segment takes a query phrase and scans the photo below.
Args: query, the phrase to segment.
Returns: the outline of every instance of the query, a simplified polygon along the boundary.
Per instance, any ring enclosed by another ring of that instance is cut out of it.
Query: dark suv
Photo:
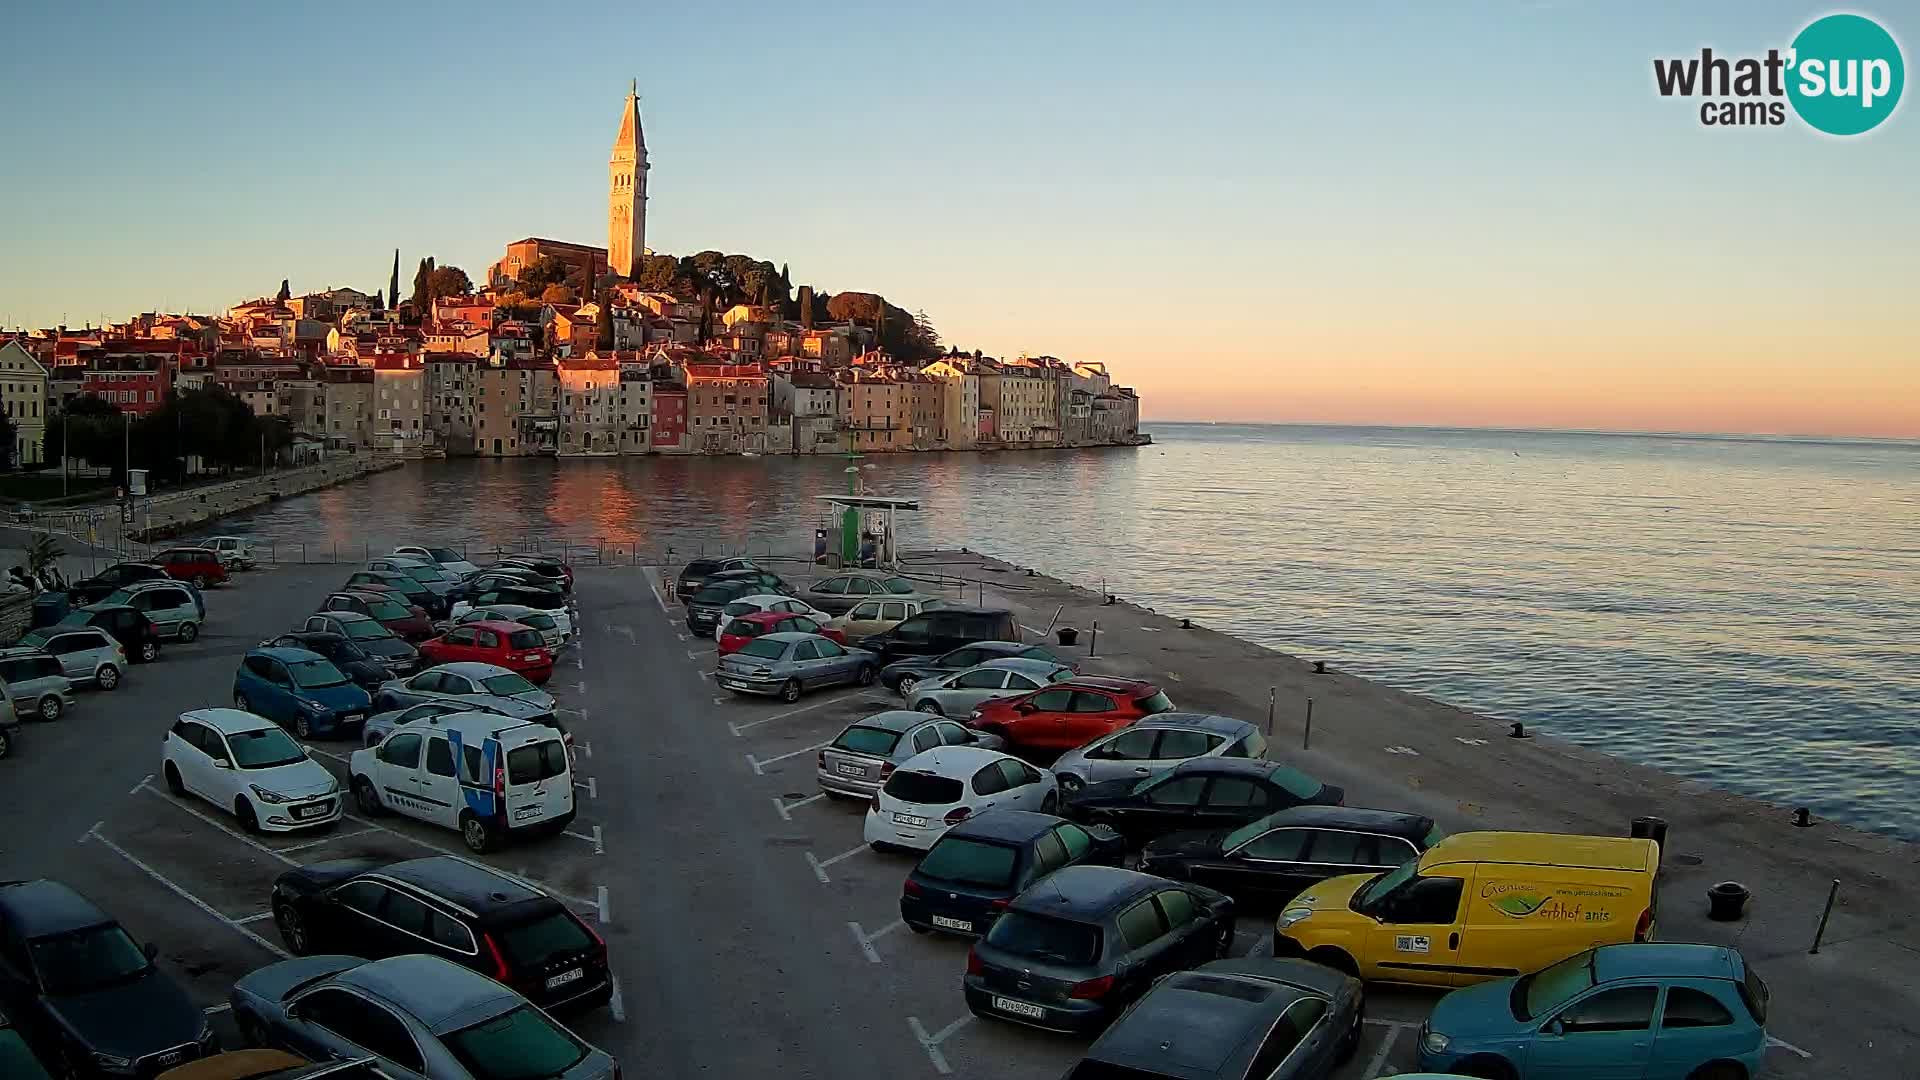
[[[139,581],[167,579],[169,575],[165,569],[151,563],[118,563],[91,577],[72,582],[68,587],[68,594],[72,602],[79,605],[97,603],[121,588]]]
[[[159,635],[156,627],[144,613],[126,604],[96,604],[75,610],[61,619],[57,626],[63,628],[92,627],[103,631],[120,643],[127,656],[134,662],[152,662],[159,657]]]
[[[1020,628],[1011,610],[975,607],[939,607],[910,617],[879,634],[872,635],[852,644],[880,655],[883,666],[908,656],[937,656],[976,642],[999,641],[1020,641]]]
[[[758,569],[757,565],[749,559],[739,557],[714,559],[701,558],[690,561],[683,568],[677,578],[676,593],[684,598],[697,590],[712,576],[725,571],[745,569]]]
[[[417,952],[438,956],[491,977],[545,1008],[585,1009],[607,1004],[613,992],[605,945],[598,935],[561,902],[524,881],[456,856],[437,856],[384,865],[371,859],[314,863],[285,872],[272,887],[272,911],[288,950],[299,955],[342,953],[375,960]]]
[[[113,918],[63,883],[42,879],[0,883],[0,1010],[8,1014],[41,1059],[59,1066],[55,1071],[82,1077],[146,1077],[217,1050],[214,1034],[205,1017],[180,986],[154,966],[155,948],[137,944]]]

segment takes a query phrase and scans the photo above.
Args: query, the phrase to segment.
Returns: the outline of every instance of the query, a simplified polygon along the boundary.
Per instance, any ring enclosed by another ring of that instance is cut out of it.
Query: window
[[[567,757],[564,744],[558,740],[548,740],[525,745],[508,752],[506,759],[509,781],[516,785],[536,782],[561,776],[567,772]]]
[[[1191,895],[1182,889],[1169,889],[1156,894],[1156,900],[1169,928],[1180,928],[1196,918],[1198,914],[1198,908]]]
[[[1007,673],[1000,669],[982,669],[967,672],[957,677],[951,685],[956,689],[999,689],[1004,687],[1006,683]]]
[[[1154,786],[1144,792],[1144,799],[1148,804],[1156,806],[1191,807],[1198,805],[1207,780],[1205,776],[1182,776],[1163,780],[1156,778],[1150,781]]]
[[[423,938],[428,938],[430,910],[424,903],[401,892],[389,890],[385,906],[380,916],[388,924],[408,933]]]
[[[907,803],[925,805],[946,805],[959,802],[965,792],[965,785],[958,779],[922,772],[901,770],[894,773],[885,784],[884,792],[891,797]]]
[[[1037,711],[1052,712],[1068,712],[1074,696],[1074,691],[1062,689],[1053,689],[1040,692],[1026,699]]]
[[[1264,789],[1252,781],[1231,777],[1221,777],[1214,780],[1205,800],[1209,807],[1229,809],[1259,808],[1268,802]]]
[[[923,876],[958,884],[992,888],[1006,888],[1013,884],[1017,852],[1015,848],[985,841],[949,836],[939,840],[918,865],[915,872]]]
[[[1302,860],[1307,852],[1312,835],[1308,830],[1294,829],[1280,829],[1269,832],[1246,844],[1239,852],[1242,857],[1268,861],[1294,862]],[[1238,838],[1237,834],[1227,838],[1226,844],[1230,846]]]
[[[791,659],[795,661],[802,661],[818,659],[819,655],[816,642],[809,640],[794,644]],[[771,644],[784,648],[784,643],[772,642]]]
[[[1318,863],[1371,866],[1380,865],[1380,844],[1378,836],[1332,830],[1319,830],[1314,833],[1311,860]],[[1396,858],[1395,863],[1404,860]]]
[[[391,737],[381,744],[377,754],[383,762],[404,768],[415,768],[419,764],[422,740],[420,734],[408,733]]]
[[[1155,753],[1156,758],[1178,760],[1203,755],[1218,744],[1218,739],[1198,731],[1172,729],[1162,733],[1159,746]]]
[[[404,1068],[417,1072],[424,1071],[425,1065],[421,1054],[402,1022],[387,1010],[352,994],[327,988],[315,992],[300,1000],[304,1004],[321,995],[339,995],[337,1000],[329,999],[324,1007],[326,1019],[320,1019],[303,1006],[301,1013],[311,1022],[326,1028],[347,1041]]]
[[[1041,781],[1041,774],[1032,767],[1012,758],[1004,758],[998,763],[1009,788],[1022,787]]]
[[[1130,948],[1139,949],[1155,941],[1166,932],[1163,916],[1151,897],[1140,901],[1119,915],[1116,921],[1122,937]]]
[[[1268,1077],[1280,1068],[1324,1014],[1326,1004],[1318,999],[1306,998],[1292,1004],[1276,1023],[1253,1060],[1248,1073],[1249,1077]]]
[[[1409,924],[1450,924],[1455,920],[1464,883],[1462,879],[1443,877],[1416,878],[1397,891],[1390,898],[1384,914],[1390,921]]]
[[[975,795],[990,795],[1006,790],[1009,785],[1005,774],[997,762],[983,767],[974,774],[971,785]]]
[[[923,752],[940,745],[939,733],[930,725],[920,729],[914,733],[912,746],[915,752]]]
[[[1733,1023],[1733,1016],[1717,999],[1704,991],[1682,986],[1670,986],[1661,1022],[1662,1028],[1691,1028],[1721,1026]]]
[[[383,917],[384,903],[389,891],[379,884],[366,881],[352,881],[334,890],[333,897],[337,903],[352,910],[375,917]]]
[[[1072,711],[1079,713],[1087,713],[1094,714],[1112,712],[1116,706],[1114,699],[1106,695],[1082,690],[1073,692]]]
[[[1659,988],[1652,986],[1629,986],[1601,991],[1575,1004],[1562,1012],[1558,1018],[1567,1034],[1597,1032],[1632,1031],[1646,1030],[1650,1025]]]
[[[973,741],[971,735],[957,724],[949,723],[940,723],[935,726],[944,745],[971,745]]]
[[[846,651],[833,641],[822,639],[812,643],[819,657],[825,659],[836,658],[846,655]]]
[[[1084,829],[1072,824],[1064,824],[1055,828],[1054,833],[1063,845],[1064,851],[1069,861],[1078,860],[1088,852],[1092,845],[1092,839]]]
[[[427,771],[431,774],[444,777],[451,777],[455,775],[454,761],[449,742],[443,738],[436,737],[428,741],[426,761]]]
[[[1114,737],[1089,756],[1107,760],[1147,760],[1153,757],[1156,738],[1163,737],[1162,733],[1149,729],[1130,729]]]

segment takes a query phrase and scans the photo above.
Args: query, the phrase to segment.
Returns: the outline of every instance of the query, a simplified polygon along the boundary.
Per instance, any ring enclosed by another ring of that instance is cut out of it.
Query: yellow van
[[[1275,925],[1275,955],[1304,956],[1373,980],[1451,986],[1532,972],[1597,945],[1649,940],[1653,928],[1658,847],[1652,840],[1523,832],[1477,832],[1448,836],[1417,858],[1384,875],[1337,876],[1310,887],[1285,906]]]

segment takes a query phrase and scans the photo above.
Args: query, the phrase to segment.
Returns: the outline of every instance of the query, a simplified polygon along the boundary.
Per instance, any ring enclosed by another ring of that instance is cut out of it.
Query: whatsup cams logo
[[[1874,20],[1855,14],[1832,14],[1806,25],[1785,50],[1769,49],[1764,57],[1723,57],[1706,47],[1696,56],[1653,59],[1655,84],[1661,97],[1699,98],[1698,121],[1708,127],[1779,126],[1787,123],[1788,107],[1808,126],[1832,136],[1860,135],[1882,124],[1897,108],[1904,85],[1904,65],[1900,48],[1891,34]]]

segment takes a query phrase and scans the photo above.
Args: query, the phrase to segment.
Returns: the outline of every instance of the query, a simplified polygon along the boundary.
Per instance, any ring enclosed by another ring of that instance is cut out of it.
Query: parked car
[[[371,585],[381,585],[401,594],[408,604],[419,607],[431,618],[449,617],[450,603],[443,597],[435,593],[424,584],[404,574],[386,571],[363,570],[352,573],[337,591],[344,592],[353,592],[356,586]]]
[[[520,674],[534,684],[545,684],[552,675],[554,660],[540,631],[519,623],[496,620],[460,623],[444,634],[421,643],[420,651],[427,664],[432,665],[468,661],[495,665]]]
[[[370,615],[347,611],[329,611],[308,616],[304,624],[304,631],[332,633],[349,638],[354,644],[384,664],[392,676],[404,675],[416,669],[420,661],[417,650]]]
[[[378,1070],[373,1058],[348,1059],[314,1063],[300,1056],[277,1050],[261,1049],[244,1049],[224,1052],[164,1071],[153,1080],[391,1080]]]
[[[974,709],[992,700],[1025,694],[1073,677],[1072,669],[1045,661],[1021,659],[990,660],[974,668],[918,683],[908,701],[914,710],[945,716],[969,716]]]
[[[700,637],[712,637],[716,632],[726,605],[743,596],[757,594],[764,590],[756,583],[743,581],[711,582],[684,598],[685,623],[690,633]]]
[[[742,557],[727,558],[700,558],[689,561],[682,569],[677,577],[676,594],[683,597],[697,591],[713,575],[724,571],[760,568],[752,560]]]
[[[13,1080],[53,1080],[26,1043],[24,1037],[11,1021],[4,1011],[0,1009],[0,1075]]]
[[[941,654],[906,656],[884,665],[878,679],[890,689],[896,690],[904,697],[910,697],[915,686],[924,680],[968,669],[992,659],[1022,658],[1043,660],[1079,670],[1074,663],[1045,645],[1022,643],[1016,640],[975,642]]]
[[[128,606],[145,614],[161,638],[186,643],[196,640],[205,618],[203,603],[191,590],[191,586],[170,580],[165,582],[151,581],[131,584],[109,595],[102,603]]]
[[[89,686],[110,692],[117,687],[129,662],[120,643],[105,632],[97,629],[69,629],[48,626],[46,635],[30,634],[22,641],[23,646],[36,647],[55,658],[60,664],[63,672],[76,686]]]
[[[733,693],[777,696],[787,702],[797,701],[804,690],[851,683],[863,686],[871,685],[877,666],[871,654],[859,649],[847,649],[824,637],[815,634],[777,633],[758,637],[730,655],[721,658],[715,677],[717,684]]]
[[[31,632],[22,640],[26,643],[40,645],[57,633],[89,627],[103,631],[118,642],[127,656],[135,662],[151,662],[159,658],[159,634],[145,614],[129,606],[116,604],[96,604],[73,610],[52,627],[43,627]]]
[[[449,547],[428,545],[400,545],[393,550],[392,555],[424,559],[433,563],[448,573],[460,578],[466,578],[478,572],[479,567],[467,559],[464,554]]]
[[[790,585],[778,575],[763,569],[755,568],[722,571],[709,577],[703,587],[711,587],[724,584],[730,585],[743,583],[755,586],[747,595],[755,593],[768,593],[793,595],[794,591]]]
[[[938,656],[977,642],[1019,640],[1020,628],[1012,613],[1006,609],[948,606],[942,605],[905,619],[888,630],[856,640],[860,646],[876,653],[888,664],[908,656]]]
[[[257,559],[250,543],[246,538],[237,536],[218,536],[207,539],[205,546],[212,550],[221,561],[224,567],[230,570],[252,570],[257,564]]]
[[[1536,973],[1496,980],[1446,994],[1435,1006],[1418,1037],[1420,1067],[1427,1070],[1530,1080],[1581,1080],[1592,1077],[1630,1076],[1653,1080],[1731,1080],[1760,1075],[1767,1044],[1766,1021],[1770,991],[1737,949],[1703,944],[1642,943],[1609,945],[1581,952]]]
[[[1065,815],[1077,821],[1112,825],[1136,845],[1173,831],[1199,829],[1234,829],[1275,811],[1303,805],[1341,805],[1344,790],[1323,783],[1283,764],[1262,760],[1234,758],[1197,758],[1143,779],[1120,779],[1089,785],[1065,804]]]
[[[392,812],[458,831],[470,850],[482,854],[515,834],[560,832],[572,821],[576,810],[569,751],[556,729],[494,712],[477,710],[428,718],[395,729],[378,746],[354,751],[348,764],[358,810],[370,816]]]
[[[320,610],[354,611],[374,616],[403,638],[414,644],[435,632],[435,622],[426,609],[410,601],[406,595],[398,590],[384,585],[364,583],[329,594]]]
[[[731,618],[756,612],[779,612],[803,615],[823,625],[830,621],[831,616],[814,608],[803,600],[781,593],[758,593],[743,596],[726,604],[722,611],[723,618]]]
[[[1162,980],[1125,1011],[1094,1043],[1066,1080],[1097,1080],[1104,1077],[1180,1077],[1184,1080],[1322,1080],[1353,1055],[1361,1041],[1365,991],[1357,979],[1308,962],[1287,959],[1245,958],[1214,960]]]
[[[945,831],[974,815],[994,808],[1026,810],[1053,815],[1060,801],[1053,777],[1003,752],[971,746],[942,746],[916,754],[895,770],[873,797],[863,823],[863,839],[875,850],[898,848],[926,851]]]
[[[1103,827],[1086,828],[1051,815],[1011,809],[995,809],[971,816],[944,832],[905,879],[900,906],[902,918],[909,929],[918,933],[941,932],[967,936],[982,935],[1013,898],[1044,876],[1064,867],[1083,864],[1116,865],[1124,853],[1124,842],[1117,832]]]
[[[901,764],[922,752],[941,746],[972,746],[992,750],[1001,750],[1000,739],[969,730],[952,721],[909,710],[888,710],[864,718],[847,727],[817,754],[817,782],[827,795],[870,799]]]
[[[1051,766],[1066,793],[1073,794],[1090,783],[1127,778],[1136,779],[1173,768],[1184,761],[1197,757],[1264,758],[1268,744],[1260,729],[1251,723],[1217,715],[1172,711],[1144,717],[1127,727],[1062,754]]]
[[[72,582],[68,587],[69,599],[76,605],[90,605],[98,602],[124,586],[140,581],[168,579],[167,571],[157,564],[128,562],[115,564],[90,577]]]
[[[433,955],[485,974],[546,1009],[597,1007],[608,1003],[612,989],[605,945],[597,933],[563,903],[527,881],[460,857],[440,855],[394,863],[365,859],[322,862],[287,870],[273,884],[271,906],[281,937],[294,956],[343,952],[371,959],[414,953]]]
[[[163,740],[162,772],[166,785],[177,798],[192,794],[234,815],[247,832],[286,832],[335,824],[345,808],[338,781],[283,731],[261,716],[233,709],[209,708],[182,713]]]
[[[441,569],[431,561],[402,556],[390,556],[370,559],[367,570],[402,574],[425,586],[437,596],[444,598],[450,594],[462,591],[459,580]]]
[[[453,620],[456,625],[484,620],[497,620],[518,623],[540,631],[547,647],[556,651],[571,642],[571,635],[561,629],[560,624],[548,613],[534,608],[512,604],[494,604],[483,607],[469,609]]]
[[[1126,727],[1147,716],[1172,711],[1173,704],[1155,684],[1140,680],[1100,676],[1080,676],[1020,696],[993,700],[978,707],[969,715],[969,725],[1002,737],[1010,745],[1025,750],[1068,751]]]
[[[849,570],[812,583],[800,596],[816,607],[835,615],[843,614],[859,603],[870,598],[897,597],[923,599],[916,584],[910,579],[884,571]]]
[[[857,640],[884,632],[905,619],[945,604],[945,600],[929,597],[922,599],[868,599],[855,604],[847,611],[834,617],[828,625],[842,632],[849,640]]]
[[[518,605],[545,612],[567,638],[575,635],[574,621],[565,597],[559,590],[526,584],[511,584],[499,583],[485,586],[475,583],[464,598],[455,602],[451,609],[451,618],[457,621],[473,610],[503,604]]]
[[[969,954],[962,990],[973,1015],[1072,1033],[1096,1032],[1163,976],[1225,956],[1233,940],[1233,901],[1221,893],[1114,867],[1080,865],[1059,870],[1015,898]]]
[[[303,739],[356,732],[371,712],[369,692],[356,685],[328,659],[304,649],[257,647],[246,653],[236,670],[233,687],[234,708],[268,718]]]
[[[1140,870],[1170,879],[1194,881],[1233,896],[1243,906],[1287,901],[1318,882],[1341,875],[1385,873],[1417,857],[1446,835],[1430,817],[1410,813],[1339,806],[1310,805],[1274,812],[1235,829],[1215,828],[1171,832],[1147,844],[1141,855]]]
[[[17,716],[13,715],[12,710],[0,710],[0,759],[4,759],[13,753],[18,742],[22,725]]]
[[[440,700],[428,701],[385,712],[377,713],[369,719],[362,733],[362,741],[365,746],[376,746],[397,728],[420,720],[457,713],[477,711],[493,712],[527,722],[546,724],[561,732],[571,745],[571,738],[551,711],[509,698],[490,698],[471,700]]]
[[[411,954],[370,961],[343,955],[318,955],[273,963],[238,979],[229,998],[235,1021],[252,1040],[318,1058],[375,1057],[384,1075],[450,1080],[500,1080],[504,1077],[561,1080],[616,1080],[620,1069],[612,1057],[582,1041],[519,994],[493,979],[438,956]]]
[[[182,988],[154,965],[155,947],[138,943],[111,916],[73,889],[52,879],[0,883],[0,1005],[42,1060],[53,1064],[55,1072],[77,1077],[144,1076],[214,1052],[218,1044],[204,1014]]]
[[[201,589],[228,582],[228,573],[218,554],[212,548],[195,546],[170,548],[151,555],[149,561],[161,567],[170,578],[188,582]]]
[[[727,620],[721,627],[716,637],[718,655],[725,656],[736,651],[755,638],[772,633],[794,633],[817,634],[844,646],[845,638],[836,630],[829,629],[807,616],[781,612],[759,612],[737,616]]]
[[[346,635],[321,631],[300,631],[286,634],[261,642],[266,647],[303,649],[325,657],[362,688],[371,691],[390,677],[389,667]]]
[[[14,713],[22,719],[53,721],[60,719],[73,705],[72,682],[57,659],[36,648],[14,648],[0,650],[0,693],[4,693]]]
[[[493,664],[460,661],[428,669],[404,680],[389,680],[374,696],[374,706],[380,712],[432,700],[485,704],[490,699],[514,699],[530,704],[544,711],[551,711],[556,703],[553,697],[516,672]]]
[[[518,553],[503,556],[496,565],[502,567],[518,566],[532,569],[545,578],[556,581],[566,591],[571,592],[574,581],[574,572],[571,565],[554,556],[535,553]]]

